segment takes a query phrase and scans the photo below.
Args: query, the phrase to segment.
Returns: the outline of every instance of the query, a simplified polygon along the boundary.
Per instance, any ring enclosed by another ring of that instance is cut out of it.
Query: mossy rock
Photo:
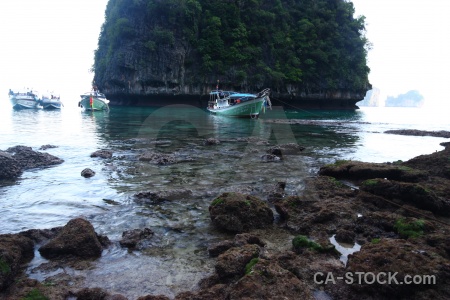
[[[267,203],[254,196],[238,193],[224,193],[213,200],[209,208],[210,217],[214,225],[218,228],[227,231],[239,233],[248,231],[257,228],[262,228],[272,225],[274,218],[273,213]]]
[[[402,238],[416,238],[422,236],[423,234],[424,227],[425,223],[423,220],[407,221],[408,220],[402,218],[397,220],[394,226],[394,228],[397,232]]]
[[[310,240],[305,236],[303,235],[298,235],[292,240],[292,244],[295,252],[297,253],[301,253],[304,249],[309,249],[322,253],[335,253],[336,251],[335,247],[333,245],[325,246],[320,245],[320,244]]]

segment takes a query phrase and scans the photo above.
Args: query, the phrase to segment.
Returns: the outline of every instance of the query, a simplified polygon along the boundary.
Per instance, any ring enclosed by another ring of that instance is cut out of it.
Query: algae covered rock
[[[34,244],[32,240],[24,236],[17,234],[2,234],[0,237],[0,291],[5,290],[14,280],[15,276],[20,272],[21,264],[33,258],[34,254],[33,250],[34,248]]]
[[[245,232],[257,228],[263,228],[272,224],[274,220],[274,215],[267,203],[254,196],[236,193],[224,193],[213,200],[209,208],[210,217],[213,223],[217,228],[232,232]]]

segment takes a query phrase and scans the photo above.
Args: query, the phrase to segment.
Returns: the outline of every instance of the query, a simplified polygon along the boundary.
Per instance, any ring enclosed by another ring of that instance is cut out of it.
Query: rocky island
[[[271,98],[274,105],[327,109],[356,109],[355,103],[362,100],[371,86],[368,80],[367,51],[369,43],[364,35],[365,21],[363,16],[354,19],[353,2],[320,0],[314,1],[237,1],[202,0],[176,1],[108,1],[93,68],[95,85],[111,100],[111,105],[142,105],[161,106],[178,103],[206,107],[209,92],[217,87],[221,89],[255,93],[264,88],[271,88]]]

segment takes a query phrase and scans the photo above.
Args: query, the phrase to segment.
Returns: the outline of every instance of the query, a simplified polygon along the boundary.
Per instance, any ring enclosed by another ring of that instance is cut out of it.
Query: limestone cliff
[[[353,19],[353,3],[342,0],[267,1],[171,0],[110,0],[105,11],[105,22],[102,27],[93,67],[95,85],[111,99],[111,104],[134,105],[164,105],[170,103],[187,103],[205,107],[209,91],[216,88],[253,92],[269,87],[272,91],[271,98],[275,103],[300,107],[331,108],[356,108],[355,103],[363,99],[366,92],[371,87],[368,78],[369,69],[366,60],[368,42],[363,35],[364,18]]]

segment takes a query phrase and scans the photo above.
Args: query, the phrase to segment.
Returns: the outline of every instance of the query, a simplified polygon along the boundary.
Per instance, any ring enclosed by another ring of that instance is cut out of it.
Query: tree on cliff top
[[[144,89],[151,87],[182,88],[186,86],[213,85],[218,79],[226,86],[249,90],[267,87],[280,91],[285,91],[290,88],[309,93],[341,90],[366,91],[370,85],[368,81],[369,70],[366,59],[369,43],[365,36],[365,17],[354,18],[354,3],[343,0],[252,0],[246,1],[198,0],[109,0],[94,61],[95,81],[101,88],[125,90],[130,88],[130,82]]]

